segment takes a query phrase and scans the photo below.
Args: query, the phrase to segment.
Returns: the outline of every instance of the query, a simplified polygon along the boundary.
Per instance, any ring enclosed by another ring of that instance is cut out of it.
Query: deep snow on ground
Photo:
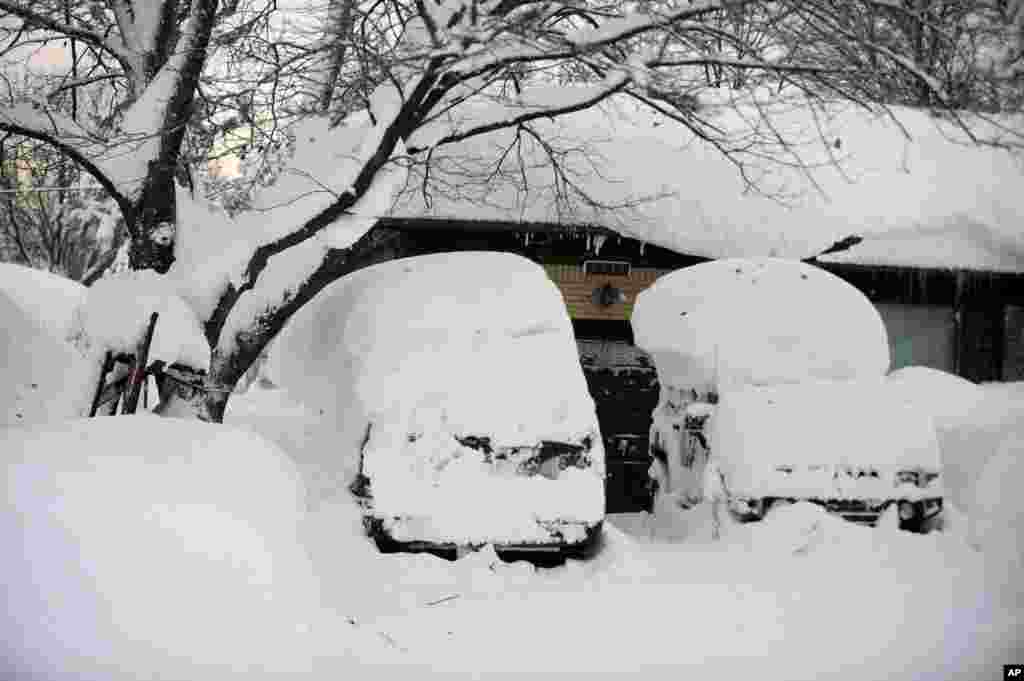
[[[1019,527],[999,521],[1019,517],[1019,502],[1001,497],[985,509],[1003,548],[991,554],[973,549],[965,526],[925,536],[853,526],[804,503],[780,510],[759,524],[725,527],[722,540],[711,541],[710,516],[703,505],[675,516],[610,518],[597,556],[553,569],[536,569],[525,562],[503,563],[487,548],[452,563],[430,555],[380,555],[363,534],[358,511],[345,490],[355,450],[333,422],[298,404],[283,391],[258,387],[233,398],[226,427],[140,415],[0,430],[8,502],[0,513],[0,530],[10,553],[3,575],[4,678],[80,679],[422,678],[426,673],[458,678],[516,678],[553,673],[638,674],[655,679],[731,679],[749,675],[769,679],[996,679],[1002,664],[1024,659],[1024,609],[1017,599],[1021,580],[1007,570],[1007,546],[1020,547]],[[1021,485],[1019,459],[1008,459],[984,476],[1013,492]],[[30,657],[39,673],[28,677],[10,666]]]
[[[324,602],[393,639],[408,658],[428,662],[434,671],[450,673],[645,672],[656,678],[675,678],[688,671],[704,679],[731,678],[745,672],[772,679],[857,678],[985,678],[999,672],[999,665],[1024,656],[1024,612],[1005,598],[1024,591],[1024,584],[1007,571],[1006,548],[1024,545],[1018,531],[994,523],[1003,543],[999,559],[990,563],[968,543],[966,523],[952,524],[949,531],[925,536],[852,525],[803,503],[774,513],[762,524],[726,527],[721,541],[713,541],[709,508],[615,517],[606,522],[602,550],[589,561],[570,561],[561,568],[538,570],[523,562],[503,563],[488,549],[451,563],[429,555],[379,555],[362,535],[357,511],[344,493],[321,498],[305,527],[316,567],[323,581]],[[234,400],[228,421],[251,426],[285,445],[296,431],[308,432],[314,416],[306,410],[295,422],[301,425],[289,434],[288,418],[266,418],[298,408],[284,391],[256,388]],[[298,457],[316,485],[345,478],[354,455],[338,440],[318,454],[310,439]]]
[[[110,417],[0,430],[0,447],[6,503],[0,512],[0,533],[6,553],[0,581],[4,606],[0,619],[0,679],[185,679],[201,681],[227,678],[326,678],[343,670],[351,648],[358,648],[360,657],[389,654],[387,645],[318,605],[318,582],[299,537],[305,518],[302,479],[290,458],[251,431],[141,415],[132,417]]]

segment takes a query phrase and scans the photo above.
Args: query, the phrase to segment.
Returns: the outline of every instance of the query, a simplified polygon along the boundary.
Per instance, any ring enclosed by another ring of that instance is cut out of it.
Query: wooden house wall
[[[605,320],[629,320],[637,295],[652,284],[659,277],[671,271],[662,269],[642,268],[633,268],[628,275],[586,274],[581,266],[557,264],[549,264],[544,266],[549,276],[558,286],[564,298],[571,318],[576,319]],[[594,290],[607,284],[619,290],[624,294],[625,302],[606,306],[597,305],[593,300]]]

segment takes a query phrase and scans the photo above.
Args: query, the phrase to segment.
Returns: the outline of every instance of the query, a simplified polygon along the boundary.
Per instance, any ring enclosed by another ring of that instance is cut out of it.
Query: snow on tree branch
[[[129,67],[131,60],[131,56],[122,46],[115,41],[107,39],[91,30],[66,23],[42,14],[28,7],[24,4],[10,0],[0,0],[0,11],[4,11],[20,18],[28,25],[45,29],[66,37],[78,40],[102,52],[108,53],[124,65]]]
[[[39,140],[50,144],[69,156],[84,169],[109,193],[126,215],[134,213],[131,203],[118,185],[111,177],[101,157],[107,151],[106,142],[98,132],[90,130],[82,123],[74,120],[62,113],[33,102],[23,102],[0,108],[0,130]]]

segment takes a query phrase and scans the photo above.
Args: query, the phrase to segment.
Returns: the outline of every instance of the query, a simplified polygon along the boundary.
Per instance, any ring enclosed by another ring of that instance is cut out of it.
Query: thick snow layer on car
[[[925,487],[897,481],[897,472],[921,470],[934,474],[942,470],[933,420],[927,413],[888,391],[883,379],[872,380],[823,382],[747,388],[722,394],[712,425],[711,442],[715,466],[722,475],[729,494],[740,496],[788,496],[818,498],[859,498],[882,499],[941,496],[941,482]],[[835,479],[836,470],[853,473]]]
[[[99,369],[87,361],[51,327],[45,326],[10,297],[5,290],[0,290],[0,356],[3,360],[0,364],[0,426],[58,420],[80,415],[88,408],[92,384]]]
[[[88,289],[86,300],[75,312],[69,336],[84,354],[95,361],[102,361],[104,352],[135,354],[146,332],[151,314],[155,312],[159,314],[149,352],[149,362],[161,360],[168,364],[179,363],[199,369],[208,368],[210,351],[195,313],[179,295],[172,280],[151,270],[127,272],[102,279]]]
[[[321,608],[319,583],[300,538],[304,518],[303,485],[295,465],[280,450],[254,434],[228,427],[142,415],[66,422],[37,429],[0,429],[0,455],[6,502],[0,514],[0,533],[7,548],[0,584],[4,606],[0,619],[0,676],[6,679],[135,679],[152,676],[208,681],[230,678],[338,678],[354,647],[364,659],[386,660],[385,644]]]
[[[472,252],[439,254],[389,262],[360,271],[324,290],[289,325],[270,351],[269,372],[274,380],[310,407],[340,419],[348,433],[359,433],[364,473],[369,477],[375,515],[385,521],[395,538],[454,541],[538,541],[549,535],[537,522],[597,523],[603,516],[603,451],[594,406],[581,370],[568,316],[559,291],[539,266],[517,255]],[[488,448],[535,447],[547,440],[589,447],[590,469],[565,471],[557,480],[518,477],[514,471],[499,475],[480,450],[458,443],[468,436],[486,439]]]
[[[843,379],[884,375],[889,369],[889,350],[884,322],[870,301],[854,287],[822,269],[796,261],[768,258],[719,260],[685,268],[659,279],[653,286],[638,295],[631,321],[637,344],[652,355],[661,385],[706,392],[747,384],[763,385],[813,379]]]
[[[541,438],[584,437],[597,422],[575,351],[569,318],[557,288],[538,265],[516,255],[475,252],[438,254],[394,261],[367,268],[328,287],[292,320],[271,351],[269,372],[278,383],[312,407],[331,411],[346,403],[351,390],[370,416],[416,407],[424,418],[439,418],[464,434],[489,435],[502,445],[536,444]]]
[[[56,274],[11,263],[0,263],[0,290],[4,293],[35,320],[48,328],[59,338],[63,338],[71,321],[74,311],[85,298],[87,290],[85,286],[78,282]]]

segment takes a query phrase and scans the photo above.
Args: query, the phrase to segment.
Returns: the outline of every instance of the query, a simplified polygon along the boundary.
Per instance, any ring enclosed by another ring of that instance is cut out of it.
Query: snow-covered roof
[[[391,210],[394,217],[599,225],[676,251],[713,258],[763,255],[806,259],[851,234],[864,237],[863,243],[822,260],[877,265],[974,269],[1011,272],[1024,271],[1024,240],[1016,220],[1024,211],[1021,162],[1007,151],[971,144],[961,130],[917,110],[894,107],[893,118],[847,105],[815,116],[806,105],[763,103],[773,127],[795,143],[777,153],[781,163],[745,156],[747,174],[759,185],[760,192],[746,191],[738,169],[717,150],[668,119],[623,102],[611,102],[558,119],[531,122],[555,148],[571,150],[559,161],[570,170],[570,181],[606,205],[629,205],[615,210],[578,204],[571,210],[560,208],[543,150],[525,134],[499,173],[495,163],[514,140],[514,132],[495,133],[434,149],[432,178],[445,186],[425,199],[416,180]],[[729,130],[756,129],[759,136],[773,133],[747,109],[727,106],[707,112],[715,124]],[[1006,133],[978,123],[982,137],[995,137]],[[529,170],[521,177],[515,161],[521,152]],[[797,169],[797,156],[811,171]]]
[[[721,391],[731,386],[751,384],[764,385],[814,379],[847,379],[886,375],[890,359],[886,330],[878,311],[860,291],[827,271],[801,262],[774,258],[731,258],[704,263],[676,271],[659,279],[654,285],[639,294],[631,321],[637,345],[652,355],[661,384],[678,388]]]

